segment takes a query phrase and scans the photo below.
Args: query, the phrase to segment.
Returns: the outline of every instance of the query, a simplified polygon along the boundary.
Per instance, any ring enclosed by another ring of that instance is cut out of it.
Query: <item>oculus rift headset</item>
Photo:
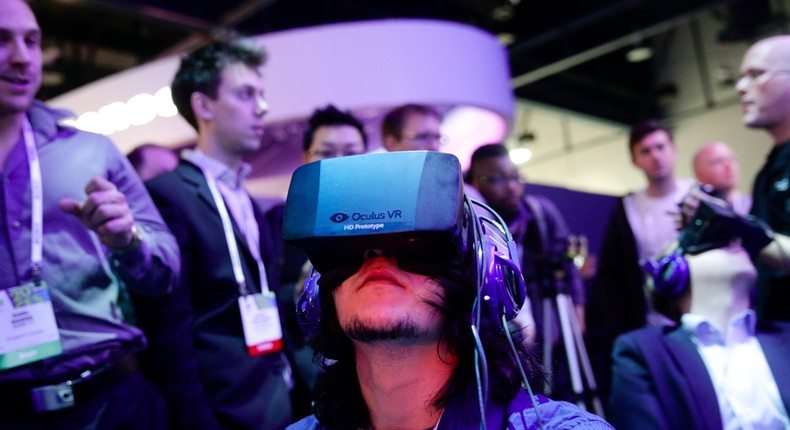
[[[643,268],[652,279],[654,292],[661,296],[669,298],[677,297],[687,289],[689,281],[689,269],[683,254],[697,254],[708,250],[727,246],[736,237],[740,237],[742,245],[754,260],[761,249],[773,240],[771,230],[757,218],[738,216],[726,202],[713,196],[702,195],[694,218],[679,231],[678,246],[672,253],[658,260],[650,259],[644,262]]]
[[[301,327],[309,337],[318,333],[321,312],[319,303],[320,274],[350,268],[345,274],[349,277],[363,264],[366,252],[381,252],[399,259],[421,260],[439,262],[459,258],[466,267],[472,265],[477,281],[477,306],[482,306],[484,317],[493,318],[496,325],[501,325],[502,316],[509,321],[515,317],[526,299],[526,287],[516,257],[515,245],[503,221],[494,211],[464,195],[459,162],[454,155],[429,151],[400,152],[367,154],[322,160],[299,167],[292,177],[284,212],[283,237],[285,241],[303,250],[314,267],[297,305],[297,314]]]

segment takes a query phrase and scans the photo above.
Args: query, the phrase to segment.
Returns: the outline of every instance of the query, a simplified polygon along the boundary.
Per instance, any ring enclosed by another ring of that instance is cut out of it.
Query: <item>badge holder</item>
[[[33,282],[23,285],[0,291],[0,370],[12,368],[58,355],[63,351],[54,312],[48,289],[45,283],[37,286]]]

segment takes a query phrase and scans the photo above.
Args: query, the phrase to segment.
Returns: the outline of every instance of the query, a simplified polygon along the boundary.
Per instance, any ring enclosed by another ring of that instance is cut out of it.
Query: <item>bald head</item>
[[[697,151],[693,158],[693,168],[697,181],[702,183],[711,185],[716,189],[726,194],[732,192],[738,185],[740,178],[740,169],[734,153],[726,143],[715,141],[707,144]]]
[[[756,54],[763,55],[766,61],[771,62],[771,65],[782,69],[790,69],[790,35],[779,35],[770,37],[760,40],[750,47],[746,55],[748,56],[750,52]]]
[[[743,59],[740,69],[741,77],[735,86],[740,96],[744,124],[751,128],[759,128],[764,129],[772,135],[776,143],[781,143],[790,138],[790,36],[784,35],[763,39],[750,47]]]

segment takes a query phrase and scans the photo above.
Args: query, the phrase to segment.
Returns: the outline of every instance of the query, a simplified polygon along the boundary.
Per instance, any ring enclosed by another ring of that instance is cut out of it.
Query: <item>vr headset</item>
[[[286,241],[302,249],[318,272],[323,272],[340,267],[361,265],[364,251],[371,249],[381,249],[395,254],[406,252],[434,254],[435,258],[450,257],[460,248],[463,205],[463,193],[458,161],[453,155],[415,150],[414,152],[380,153],[336,158],[308,164],[297,169],[292,178],[284,213],[283,237]]]
[[[495,318],[505,315],[508,320],[514,318],[526,298],[526,290],[517,261],[514,244],[504,223],[495,212],[486,206],[465,197],[459,161],[454,155],[429,151],[408,151],[402,152],[368,154],[323,160],[302,166],[296,170],[292,178],[284,213],[283,236],[286,241],[302,249],[318,273],[323,274],[347,267],[356,272],[363,263],[367,251],[376,250],[395,257],[404,270],[410,270],[401,262],[436,264],[453,260],[472,267],[477,277],[478,303],[482,303]],[[318,313],[317,275],[307,281],[299,306],[315,309],[302,309],[303,313]],[[308,323],[316,326],[318,315],[305,317]]]

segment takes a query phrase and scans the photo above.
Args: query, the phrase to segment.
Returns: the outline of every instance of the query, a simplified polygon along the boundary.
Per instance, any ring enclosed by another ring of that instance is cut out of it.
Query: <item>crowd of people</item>
[[[303,164],[294,175],[286,203],[264,208],[244,187],[252,168],[244,159],[261,148],[267,105],[262,74],[267,55],[258,47],[234,36],[221,37],[183,56],[170,88],[178,112],[197,132],[194,146],[177,152],[148,143],[123,156],[107,138],[61,125],[64,114],[35,99],[42,77],[41,29],[25,0],[0,0],[0,311],[0,429],[303,429],[610,428],[633,429],[790,429],[790,371],[783,357],[790,345],[790,149],[790,36],[774,36],[755,43],[746,53],[737,85],[745,126],[766,130],[776,142],[749,195],[739,191],[740,172],[734,152],[720,140],[704,145],[691,160],[695,179],[679,178],[675,173],[677,150],[671,129],[653,119],[633,126],[628,143],[632,162],[645,176],[647,187],[617,199],[606,226],[591,290],[601,299],[607,366],[594,370],[607,388],[601,392],[588,380],[578,388],[577,345],[569,345],[568,331],[585,334],[588,286],[572,253],[572,233],[561,210],[547,197],[531,193],[502,142],[477,147],[465,173],[454,156],[443,153],[442,111],[430,106],[408,104],[389,111],[380,124],[382,151],[369,154],[369,131],[352,113],[330,104],[314,110],[303,137]],[[365,224],[344,211],[381,211],[381,224]],[[606,408],[599,411],[589,397],[603,397]]]

